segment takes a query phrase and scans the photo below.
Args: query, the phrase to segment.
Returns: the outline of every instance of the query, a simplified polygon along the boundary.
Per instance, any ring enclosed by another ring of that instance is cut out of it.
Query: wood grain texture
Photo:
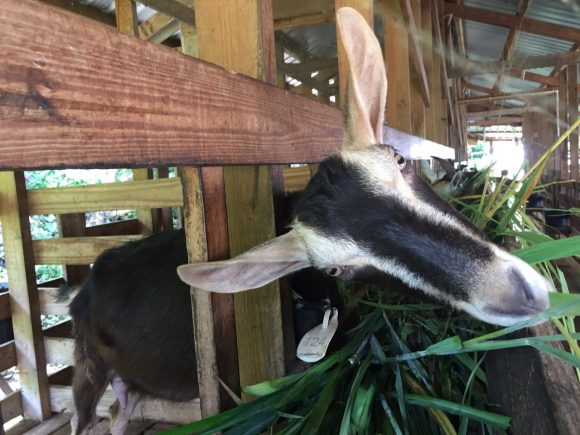
[[[20,391],[13,393],[0,401],[0,413],[1,411],[3,421],[7,422],[10,420],[23,414],[22,394]]]
[[[426,138],[433,141],[436,141],[435,129],[435,106],[434,102],[435,94],[433,82],[433,48],[432,25],[432,15],[431,10],[432,6],[432,2],[428,1],[421,1],[421,22],[423,37],[423,54],[426,73],[428,83],[430,92],[430,100],[431,104],[425,108],[425,130]]]
[[[76,213],[88,211],[113,210],[120,210],[146,208],[181,207],[183,202],[181,183],[177,177],[170,179],[164,179],[101,184],[44,189],[32,189],[28,191],[30,215],[55,213],[53,214]]]
[[[575,122],[579,116],[578,106],[579,102],[578,81],[578,65],[569,65],[567,69],[568,91],[568,115],[570,123]],[[580,180],[579,157],[579,135],[578,129],[570,135],[569,139],[570,161],[570,179]]]
[[[57,219],[59,223],[59,228],[61,237],[81,237],[85,235],[86,223],[86,216],[84,212],[78,213],[69,213],[57,215]],[[69,286],[79,286],[84,282],[90,270],[89,265],[66,265],[64,268],[64,278]]]
[[[420,0],[407,0],[405,3],[409,2],[412,13],[413,21],[415,30],[410,32],[409,37],[409,46],[413,47],[412,52],[419,53],[415,55],[415,58],[420,56],[422,71],[420,75],[417,67],[410,69],[410,85],[411,119],[411,133],[420,137],[426,137],[425,114],[425,106],[429,107],[430,93],[428,80],[423,58],[422,31]],[[424,92],[426,92],[427,98],[427,102],[425,102],[425,97]]]
[[[387,77],[389,84],[387,92],[386,121],[388,125],[406,132],[411,133],[411,98],[409,78],[410,74],[409,61],[409,48],[407,31],[399,0],[383,0],[383,17],[385,40],[384,46]]]
[[[0,320],[4,320],[9,318],[11,317],[10,304],[10,296],[8,292],[7,292],[0,294]]]
[[[32,242],[36,264],[49,264],[84,265],[93,263],[99,254],[105,250],[127,242],[141,239],[142,235],[125,235],[121,236],[78,237],[35,240]]]
[[[181,403],[145,398],[137,406],[132,416],[134,420],[145,419],[149,419],[162,422],[169,422],[185,424],[201,419],[199,399],[189,402]],[[57,385],[50,385],[50,394],[53,412],[62,412],[73,413],[75,408],[72,393],[72,388],[69,386]],[[103,395],[97,406],[96,412],[98,417],[108,417],[109,408],[116,399],[116,395],[109,386]]]
[[[30,0],[0,0],[0,49],[4,55],[0,67],[0,168],[138,166],[185,164],[221,164],[313,162],[335,152],[342,144],[341,113],[335,109],[203,62],[182,56],[168,48],[154,45],[119,33],[113,29]]]
[[[50,406],[44,349],[41,330],[39,303],[34,266],[35,262],[30,230],[24,173],[0,172],[0,220],[3,230],[3,239],[10,291],[12,318],[22,394],[24,417],[41,421],[50,416]]]
[[[44,340],[44,347],[45,345],[47,363],[49,364],[71,366],[75,365],[74,352],[74,338],[69,338],[45,337]]]
[[[16,348],[13,340],[0,345],[0,371],[3,371],[15,366],[17,362],[16,361]]]
[[[200,58],[270,83],[275,83],[276,78],[273,30],[272,5],[268,0],[221,0],[210,2],[195,2],[198,42],[198,50]],[[234,295],[234,302],[240,381],[240,385],[248,385],[283,374],[284,367],[282,338],[280,320],[280,304],[278,284],[274,282],[265,288]],[[223,172],[230,254],[235,256],[274,236],[271,177],[269,167],[248,166],[224,168]]]

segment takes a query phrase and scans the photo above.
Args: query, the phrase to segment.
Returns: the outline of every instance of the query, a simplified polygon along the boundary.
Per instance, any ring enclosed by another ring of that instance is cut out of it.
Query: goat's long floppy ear
[[[290,231],[289,233],[271,240],[247,252],[229,260],[206,263],[198,263],[179,266],[177,270],[179,277],[186,283],[194,287],[213,292],[228,293],[233,293],[260,287],[290,273],[310,266],[310,262],[306,253],[303,243],[294,231]]]
[[[344,109],[345,115],[345,140],[343,146],[347,148],[363,148],[375,144],[383,142],[383,124],[387,90],[387,81],[384,63],[380,45],[373,32],[364,19],[357,11],[351,8],[345,7],[337,10],[337,25],[340,39],[345,51],[349,67],[349,75]]]

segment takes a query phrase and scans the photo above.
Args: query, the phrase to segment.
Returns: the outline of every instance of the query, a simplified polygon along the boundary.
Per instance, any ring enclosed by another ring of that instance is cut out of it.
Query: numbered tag
[[[338,310],[333,307],[331,308],[327,308],[324,315],[323,323],[315,327],[306,333],[300,342],[297,349],[297,357],[305,362],[313,363],[322,359],[325,355],[331,340],[337,330],[338,324]]]

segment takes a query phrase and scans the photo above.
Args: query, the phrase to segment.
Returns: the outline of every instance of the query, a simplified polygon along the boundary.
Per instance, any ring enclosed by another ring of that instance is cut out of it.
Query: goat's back
[[[191,306],[189,287],[180,280],[176,273],[177,266],[187,263],[187,254],[183,229],[164,232],[108,250],[97,259],[86,282],[71,304],[70,313],[74,320],[77,358],[84,357],[99,365],[99,358],[111,370],[118,374],[131,388],[152,396],[173,400],[190,400],[197,394],[197,389]]]

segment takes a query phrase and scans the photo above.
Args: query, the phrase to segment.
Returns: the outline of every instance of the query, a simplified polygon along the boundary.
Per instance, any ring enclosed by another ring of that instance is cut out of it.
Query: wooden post
[[[420,81],[421,79],[415,68],[410,66],[411,117],[411,133],[417,136],[426,137],[425,114],[425,105],[422,97]],[[411,0],[411,5],[417,33],[420,35],[422,30],[421,15],[421,0]],[[412,61],[410,58],[409,60],[410,64]]]
[[[240,73],[274,83],[276,79],[272,13],[271,2],[266,0],[218,0],[195,2],[199,56],[203,59]],[[280,296],[278,283],[275,282],[260,289],[234,295],[240,379],[241,385],[248,385],[281,375],[284,369],[283,344],[280,321]],[[266,166],[243,166],[223,168],[229,239],[231,255],[237,255],[275,236],[272,192],[272,177],[270,168]]]
[[[443,98],[444,98],[441,68],[442,70],[442,54],[442,48],[439,44],[436,37],[437,33],[436,25],[438,21],[434,18],[439,15],[438,2],[434,2],[432,5],[432,25],[433,51],[432,85],[434,94],[433,96],[434,118],[434,140],[439,143],[444,143],[445,136],[443,127],[446,122],[446,111]]]
[[[344,50],[344,49],[339,38],[337,38],[338,67],[339,87],[339,92],[337,100],[337,104],[341,107],[344,102],[344,97],[348,80],[348,65]],[[358,11],[372,28],[373,26],[373,0],[335,0],[335,11],[342,7],[350,7]]]
[[[567,69],[565,68],[559,73],[558,78],[558,118],[559,122],[558,135],[560,135],[569,127],[568,118],[568,99],[567,76]],[[560,163],[560,179],[569,179],[568,154],[568,140],[565,140],[560,147],[559,153]]]
[[[383,0],[384,49],[388,83],[390,84],[387,89],[386,122],[389,126],[411,133],[411,96],[409,78],[410,73],[409,64],[409,51],[407,31],[399,0]]]
[[[136,4],[134,0],[115,0],[115,13],[118,32],[134,36],[139,36],[139,25],[137,15]],[[136,212],[137,217],[142,225],[144,234],[153,231],[153,220],[152,211],[149,209],[138,209]],[[132,172],[134,181],[140,181],[150,179],[150,170],[146,168],[141,169],[133,169]]]
[[[578,117],[578,66],[575,64],[567,66],[568,92],[568,115],[570,124],[576,121]],[[578,129],[569,136],[570,152],[570,178],[580,182],[579,161],[579,136]]]
[[[23,172],[0,172],[0,220],[2,224],[5,254],[10,290],[10,300],[17,358],[20,380],[24,418],[42,421],[50,416],[51,411],[44,345],[40,317],[39,295],[36,283],[35,264],[30,231],[26,187]]]
[[[435,126],[435,95],[433,75],[434,62],[433,51],[432,12],[431,14],[432,1],[421,1],[421,23],[422,31],[423,53],[424,63],[430,91],[430,106],[425,108],[425,122],[426,138],[430,140],[436,141]]]
[[[199,385],[201,412],[204,418],[234,405],[225,390],[220,390],[218,379],[222,379],[234,392],[239,393],[239,377],[235,331],[233,296],[225,294],[212,294],[192,287],[192,306],[196,352],[197,374]],[[179,170],[182,180],[184,200],[184,225],[190,262],[223,260],[229,257],[229,249],[223,173],[221,168],[204,168],[184,167]],[[197,57],[198,53],[197,34],[196,29],[191,25],[181,22],[181,49],[184,54]],[[193,1],[189,0],[186,4],[191,8],[193,16]]]
[[[59,220],[60,232],[61,237],[81,237],[85,235],[86,222],[85,213],[66,213],[58,216]],[[64,265],[64,278],[69,286],[77,286],[83,283],[90,269],[89,265]]]

